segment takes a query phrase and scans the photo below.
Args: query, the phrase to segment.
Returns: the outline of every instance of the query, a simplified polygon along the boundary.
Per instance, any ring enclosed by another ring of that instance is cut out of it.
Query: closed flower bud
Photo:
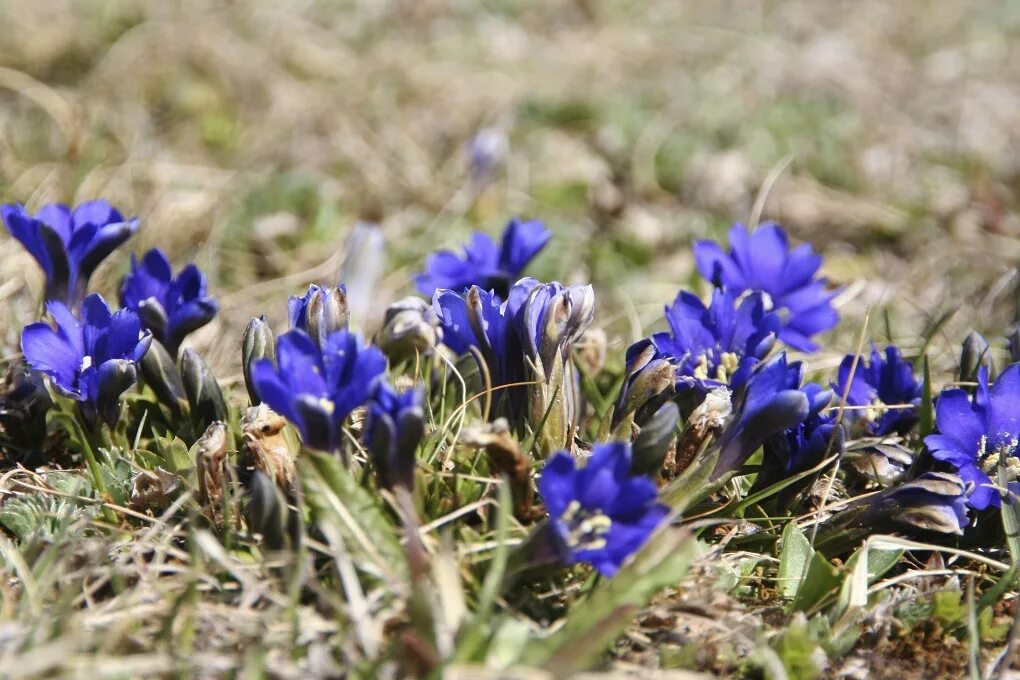
[[[14,363],[8,371],[3,389],[0,393],[0,430],[3,434],[3,449],[13,452],[26,453],[40,450],[43,446],[47,435],[46,414],[53,404],[42,374],[21,363]]]
[[[212,372],[201,356],[188,347],[183,353],[181,361],[181,372],[185,391],[191,411],[192,419],[197,426],[204,427],[218,421],[223,421],[227,419],[228,412],[222,392]]]
[[[1012,328],[1007,339],[1010,355],[1010,363],[1016,363],[1020,362],[1020,323]]]
[[[631,474],[656,474],[661,469],[670,449],[675,443],[677,426],[680,416],[679,408],[676,403],[670,401],[661,406],[641,428],[633,443],[633,457],[631,467]]]
[[[331,288],[323,287],[312,284],[305,295],[291,297],[289,303],[289,315],[292,328],[303,330],[321,347],[330,334],[338,330],[347,330],[350,317],[346,288],[342,285]]]
[[[374,394],[368,403],[367,419],[365,424],[364,437],[378,475],[379,485],[390,490],[399,485],[412,491],[417,448],[424,434],[424,413],[422,403],[423,395],[417,387],[402,393],[397,392],[384,381],[380,381]]]
[[[616,420],[620,420],[634,413],[664,393],[672,394],[675,383],[675,368],[671,362],[665,359],[657,358],[647,363],[635,374],[630,379],[625,390],[621,395],[621,408]]]
[[[268,359],[275,367],[275,340],[274,335],[264,316],[252,318],[245,330],[242,343],[242,367],[245,383],[252,405],[257,405],[261,401],[252,378],[252,372],[254,364],[263,359]]]
[[[888,532],[898,529],[961,535],[968,524],[966,501],[967,486],[957,475],[941,472],[928,472],[909,482],[882,491],[852,505],[849,510],[863,508],[863,512],[855,518],[855,524],[875,531]]]
[[[393,304],[387,309],[384,320],[384,326],[379,336],[379,346],[390,359],[394,361],[431,352],[443,336],[438,324],[438,319],[430,304],[416,297],[408,297]]]
[[[260,534],[267,547],[274,550],[282,549],[287,546],[288,533],[287,529],[289,511],[286,499],[279,488],[268,475],[256,469],[252,474],[248,484],[247,504],[244,509],[244,515],[251,533]]]
[[[959,381],[964,382],[976,382],[978,370],[982,365],[988,366],[990,370],[994,370],[989,343],[979,334],[972,330],[966,337],[962,345],[961,351]]]
[[[153,390],[160,402],[167,406],[176,417],[181,414],[183,405],[187,403],[187,398],[180,373],[173,359],[162,344],[154,339],[140,363],[141,370],[146,384]]]

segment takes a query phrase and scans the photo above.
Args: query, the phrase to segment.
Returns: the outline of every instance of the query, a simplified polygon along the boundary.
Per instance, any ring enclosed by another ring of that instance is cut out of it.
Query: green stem
[[[87,468],[92,479],[93,486],[98,493],[101,501],[105,502],[110,496],[104,481],[99,463],[95,455],[91,440],[76,419],[70,418],[69,422],[73,424],[74,432],[81,444]],[[116,513],[104,505],[102,512],[104,519],[110,523],[115,525],[119,522]],[[104,434],[104,426],[100,425],[100,437]]]

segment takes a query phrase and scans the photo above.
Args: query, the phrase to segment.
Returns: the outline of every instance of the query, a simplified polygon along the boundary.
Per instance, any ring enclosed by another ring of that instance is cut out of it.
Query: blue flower
[[[844,443],[843,428],[837,421],[835,413],[822,414],[834,396],[833,392],[814,384],[803,386],[802,391],[807,398],[809,411],[804,421],[766,440],[763,446],[763,456],[761,468],[754,485],[755,490],[765,489],[782,480],[815,467],[821,463],[825,458],[841,451]],[[802,489],[813,482],[809,477],[783,489],[778,496],[780,506],[784,506]]]
[[[576,413],[576,399],[569,350],[591,322],[594,311],[594,294],[590,286],[563,286],[559,283],[541,284],[535,280],[525,278],[514,284],[505,300],[476,286],[462,294],[449,290],[440,290],[434,295],[433,307],[443,333],[443,342],[455,353],[462,355],[475,350],[487,373],[492,386],[499,387],[525,382],[535,383],[525,388],[519,385],[497,393],[498,403],[508,403],[508,414],[515,422],[524,414],[526,397],[533,425],[545,420],[546,432],[553,438],[565,437]],[[534,414],[547,412],[554,400],[559,407],[546,418]]]
[[[423,392],[417,387],[399,393],[384,381],[379,381],[375,392],[369,400],[364,432],[364,441],[369,450],[382,487],[390,489],[400,485],[410,490],[413,486],[416,452],[424,433]]]
[[[987,367],[983,366],[979,369],[977,391],[973,398],[964,390],[957,388],[945,389],[940,393],[936,406],[936,422],[938,433],[927,436],[925,442],[935,459],[946,462],[956,468],[961,479],[972,486],[967,502],[973,508],[979,510],[1000,506],[1002,489],[998,485],[999,467],[1005,465],[1009,490],[1014,493],[1020,492],[1020,484],[1016,480],[1020,472],[1020,454],[1017,450],[1020,439],[1020,364],[1012,364],[1000,374],[993,385],[989,388]]]
[[[332,333],[338,330],[347,329],[350,317],[347,296],[347,289],[343,284],[329,289],[312,283],[304,296],[291,296],[288,304],[289,318],[292,328],[304,331],[321,346]]]
[[[42,322],[29,325],[22,332],[22,351],[28,363],[34,368],[48,375],[57,392],[79,402],[88,420],[93,421],[100,415],[111,427],[119,417],[119,396],[136,381],[136,364],[144,355],[151,341],[151,335],[143,331],[139,317],[131,310],[122,309],[112,313],[105,300],[99,294],[92,294],[82,302],[81,321],[60,301],[52,301],[46,306],[57,327]]]
[[[450,250],[442,250],[430,256],[426,262],[425,272],[415,278],[419,292],[427,296],[433,296],[437,290],[444,289],[460,292],[474,284],[487,291],[493,291],[501,298],[505,297],[512,282],[516,281],[525,267],[547,243],[552,235],[541,222],[512,219],[505,229],[499,245],[487,234],[476,232],[472,238],[472,242],[464,247],[464,255],[460,256]]]
[[[851,417],[864,422],[868,433],[878,436],[907,433],[917,422],[922,386],[915,376],[912,362],[903,359],[900,351],[894,344],[886,347],[884,359],[873,345],[869,363],[862,357],[858,362],[851,381],[850,374],[855,355],[847,355],[840,365],[837,383],[833,385],[837,395],[847,394],[846,403],[851,406],[874,407],[861,411],[851,411]],[[913,404],[912,408],[902,408],[886,409],[885,406]]]
[[[190,333],[210,322],[219,310],[215,300],[206,294],[207,285],[205,275],[193,264],[188,265],[174,277],[169,260],[159,248],[147,252],[140,262],[132,254],[130,271],[123,278],[120,289],[120,296],[122,305],[136,312],[144,324],[158,341],[166,347],[171,356],[175,356],[182,341]]]
[[[832,328],[838,323],[838,315],[831,305],[836,293],[828,291],[826,279],[815,277],[823,259],[807,243],[790,250],[787,234],[775,223],[764,223],[750,234],[743,225],[735,225],[729,232],[731,250],[726,254],[716,242],[702,241],[695,244],[694,253],[700,273],[717,287],[725,287],[735,292],[760,291],[766,294],[766,309],[777,311],[783,320],[778,337],[792,348],[812,352],[819,348],[810,338],[814,335]]]
[[[547,508],[561,552],[568,563],[589,562],[604,576],[612,577],[628,557],[639,550],[668,514],[668,507],[657,502],[657,487],[648,477],[630,475],[631,459],[630,443],[612,442],[596,445],[587,466],[576,469],[574,457],[565,451],[555,454],[545,466],[537,485]]]
[[[760,446],[770,437],[801,424],[812,411],[820,410],[831,396],[820,392],[805,391],[800,388],[803,370],[801,362],[789,363],[784,351],[759,365],[741,390],[736,392],[734,413],[729,424],[719,438],[720,455],[711,479],[716,480],[728,473],[737,471]]]
[[[760,293],[754,293],[741,298],[738,293],[722,289],[715,289],[708,307],[693,293],[681,291],[672,305],[666,308],[665,316],[671,330],[653,335],[651,340],[656,349],[675,363],[677,374],[676,391],[694,390],[704,395],[713,388],[725,385],[737,387],[744,383],[755,365],[770,351],[781,326],[780,315],[765,310],[764,296]]]
[[[306,446],[325,451],[339,451],[341,440],[341,428],[348,415],[356,408],[364,404],[375,390],[376,382],[385,371],[386,359],[378,348],[364,345],[358,335],[342,330],[331,334],[321,349],[304,331],[294,330],[281,336],[277,342],[277,368],[267,359],[258,360],[253,367],[253,380],[261,400],[293,423],[300,433]]]
[[[55,300],[74,307],[85,295],[89,278],[102,261],[138,229],[139,219],[126,219],[106,201],[95,200],[80,204],[72,211],[67,205],[51,204],[42,207],[33,218],[21,204],[5,204],[0,210],[0,214],[9,232],[25,247],[41,266],[46,276],[45,300]]]
[[[967,485],[957,476],[943,472],[927,472],[910,481],[883,490],[876,494],[857,500],[847,508],[847,516],[853,517],[853,524],[872,532],[876,530],[889,531],[884,525],[892,524],[908,531],[920,531],[962,535],[969,524],[967,505]]]

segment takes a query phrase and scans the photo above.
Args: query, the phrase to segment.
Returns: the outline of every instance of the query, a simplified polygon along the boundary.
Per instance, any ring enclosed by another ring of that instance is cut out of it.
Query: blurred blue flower
[[[45,299],[60,301],[68,306],[75,306],[85,295],[89,278],[102,261],[138,229],[139,219],[126,219],[105,200],[95,200],[79,204],[73,211],[64,204],[50,204],[43,206],[33,217],[21,204],[4,204],[0,210],[0,216],[11,235],[23,245],[42,267],[46,277]]]
[[[717,287],[725,287],[736,293],[747,291],[760,291],[766,294],[765,308],[779,312],[782,320],[779,338],[792,348],[813,353],[819,347],[810,337],[833,327],[838,323],[838,315],[831,303],[837,293],[828,291],[826,279],[815,277],[823,259],[814,253],[810,244],[803,244],[791,250],[787,235],[781,227],[773,223],[764,223],[751,233],[739,223],[729,231],[730,251],[725,253],[716,242],[702,241],[695,244],[694,253],[700,273]]]
[[[419,386],[399,393],[385,381],[380,380],[374,393],[369,400],[364,430],[364,441],[371,455],[382,488],[391,489],[399,485],[412,490],[417,448],[424,434],[423,393]]]
[[[894,433],[905,434],[917,423],[922,386],[915,376],[912,362],[904,359],[896,346],[890,344],[885,351],[885,359],[873,345],[869,363],[862,357],[858,362],[851,381],[850,375],[855,356],[851,354],[846,356],[839,367],[838,380],[833,386],[837,395],[847,394],[846,403],[852,406],[870,407],[864,410],[848,411],[852,419],[863,422],[868,432],[876,436],[883,436]],[[913,408],[883,408],[889,405],[900,405],[913,404]]]
[[[219,310],[215,299],[207,295],[207,283],[204,274],[193,264],[188,265],[174,277],[169,260],[159,248],[147,252],[140,262],[132,255],[131,268],[121,281],[120,296],[122,305],[134,311],[159,342],[164,345],[171,356],[175,356],[182,341],[190,333],[211,321]]]
[[[415,278],[418,291],[427,296],[433,296],[440,288],[460,292],[475,284],[486,291],[493,291],[501,298],[505,298],[512,283],[516,281],[525,267],[547,243],[552,235],[541,222],[512,219],[505,228],[499,245],[487,234],[476,232],[472,238],[472,242],[464,247],[464,255],[460,256],[450,250],[441,250],[428,257],[424,272]]]
[[[298,429],[306,446],[325,451],[338,451],[341,443],[341,427],[349,414],[368,400],[386,367],[386,359],[378,348],[364,345],[358,335],[342,330],[332,333],[321,349],[304,331],[294,330],[282,335],[277,341],[277,368],[268,358],[257,361],[253,367],[253,380],[261,400],[289,420]]]
[[[801,389],[807,398],[809,411],[804,421],[766,440],[763,445],[763,457],[760,471],[754,485],[755,490],[765,489],[789,477],[813,468],[818,465],[828,456],[841,452],[844,444],[843,427],[837,422],[835,413],[822,413],[833,398],[833,392],[814,384],[808,384]],[[778,502],[783,508],[802,489],[812,483],[813,478],[808,477],[785,488],[778,495]]]
[[[347,329],[350,317],[347,298],[347,291],[345,285],[329,288],[311,284],[304,296],[291,296],[288,305],[289,319],[292,328],[304,331],[321,346],[332,333],[338,330]]]
[[[668,507],[657,502],[657,487],[650,478],[630,475],[631,448],[629,443],[611,442],[595,445],[593,454],[584,468],[576,469],[573,455],[563,451],[553,456],[544,467],[538,485],[555,531],[561,554],[568,563],[589,562],[604,576],[612,577],[628,557],[638,551],[668,514]]]
[[[720,455],[712,476],[713,481],[739,469],[764,442],[775,435],[797,426],[805,420],[811,412],[820,410],[828,400],[824,393],[800,389],[804,366],[799,362],[789,363],[785,352],[781,352],[757,367],[742,388],[736,392],[734,413],[728,425],[719,438]]]
[[[81,403],[83,412],[92,424],[98,416],[112,426],[119,417],[119,399],[122,393],[136,381],[136,364],[144,355],[151,341],[151,335],[143,330],[138,316],[132,310],[122,309],[112,313],[105,300],[99,294],[91,294],[82,302],[81,321],[60,301],[50,301],[46,308],[56,324],[56,329],[44,322],[35,323],[23,328],[21,343],[23,353],[30,366],[48,375],[57,392]]]
[[[770,351],[781,326],[779,314],[765,310],[763,293],[754,293],[742,297],[737,293],[724,289],[715,289],[708,307],[695,295],[682,290],[671,306],[666,307],[665,316],[671,331],[653,334],[651,340],[656,349],[676,365],[676,391],[693,390],[705,395],[713,388],[726,385],[738,387],[745,382],[754,366]]]
[[[993,385],[989,387],[987,365],[979,369],[977,391],[973,398],[961,388],[944,389],[940,394],[936,404],[936,422],[938,433],[926,436],[925,442],[935,459],[947,462],[957,469],[960,478],[971,486],[967,503],[977,510],[1000,506],[1002,490],[998,483],[999,467],[1005,467],[1009,492],[1020,493],[1020,454],[1017,450],[1020,439],[1020,364],[1012,364],[1000,374]]]

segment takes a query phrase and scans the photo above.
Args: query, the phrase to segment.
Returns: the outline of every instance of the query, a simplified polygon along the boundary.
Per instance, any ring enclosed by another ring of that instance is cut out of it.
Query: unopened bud
[[[261,400],[258,395],[252,376],[252,371],[255,363],[262,359],[268,359],[275,367],[275,337],[264,316],[260,316],[251,319],[244,333],[242,344],[242,367],[245,383],[252,405],[257,405]]]
[[[222,392],[212,372],[201,356],[188,347],[183,353],[181,361],[181,371],[184,388],[190,408],[192,419],[197,427],[205,427],[215,422],[227,420],[228,411]]]

